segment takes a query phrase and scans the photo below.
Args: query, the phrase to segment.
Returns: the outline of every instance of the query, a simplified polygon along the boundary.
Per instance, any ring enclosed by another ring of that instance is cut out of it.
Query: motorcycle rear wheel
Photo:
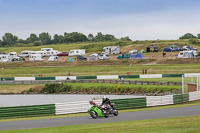
[[[94,119],[98,118],[97,117],[97,113],[95,112],[90,112],[90,116]]]

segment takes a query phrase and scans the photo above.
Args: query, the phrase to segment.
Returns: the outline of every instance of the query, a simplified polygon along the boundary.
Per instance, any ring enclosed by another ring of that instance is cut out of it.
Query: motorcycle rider
[[[102,99],[102,104],[99,106],[101,107],[107,104],[109,104],[113,109],[113,105],[111,103],[109,98],[106,98],[106,96],[103,96]],[[102,109],[107,110],[105,108]]]

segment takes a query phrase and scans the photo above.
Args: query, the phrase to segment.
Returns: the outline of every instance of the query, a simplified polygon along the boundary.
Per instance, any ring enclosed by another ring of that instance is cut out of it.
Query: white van
[[[44,61],[43,57],[41,56],[43,55],[37,54],[30,54],[29,57],[29,61]]]
[[[49,61],[59,61],[59,60],[58,56],[50,56],[48,60]]]

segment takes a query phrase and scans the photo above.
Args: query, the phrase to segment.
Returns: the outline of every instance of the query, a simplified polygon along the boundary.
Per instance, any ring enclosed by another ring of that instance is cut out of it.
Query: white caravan
[[[58,51],[56,50],[52,50],[54,51],[34,51],[34,54],[39,54],[43,56],[53,56],[58,54]]]
[[[29,61],[44,61],[43,57],[41,56],[43,55],[37,54],[30,54],[29,57]]]
[[[59,60],[58,56],[50,56],[48,60],[49,61],[59,61]]]
[[[106,46],[108,47],[104,47],[102,53],[105,54],[119,54],[120,52],[120,47],[118,46]]]
[[[30,54],[34,54],[34,51],[30,51],[26,50],[24,51],[22,51],[19,55],[19,57],[29,57]]]
[[[192,51],[180,51],[177,57],[178,58],[197,58],[197,54],[198,55],[196,51],[194,50],[190,50]]]
[[[10,62],[11,60],[9,56],[5,54],[0,54],[0,62]]]
[[[81,55],[85,55],[85,49],[73,49],[75,50],[70,50],[69,55],[70,56],[76,56]]]
[[[8,56],[10,56],[10,58],[13,58],[18,57],[16,52],[10,52],[9,51]]]

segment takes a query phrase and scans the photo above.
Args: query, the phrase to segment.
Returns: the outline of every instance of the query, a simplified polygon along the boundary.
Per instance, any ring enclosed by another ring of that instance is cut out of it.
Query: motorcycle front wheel
[[[97,118],[97,113],[95,112],[90,112],[90,116],[95,119]]]

